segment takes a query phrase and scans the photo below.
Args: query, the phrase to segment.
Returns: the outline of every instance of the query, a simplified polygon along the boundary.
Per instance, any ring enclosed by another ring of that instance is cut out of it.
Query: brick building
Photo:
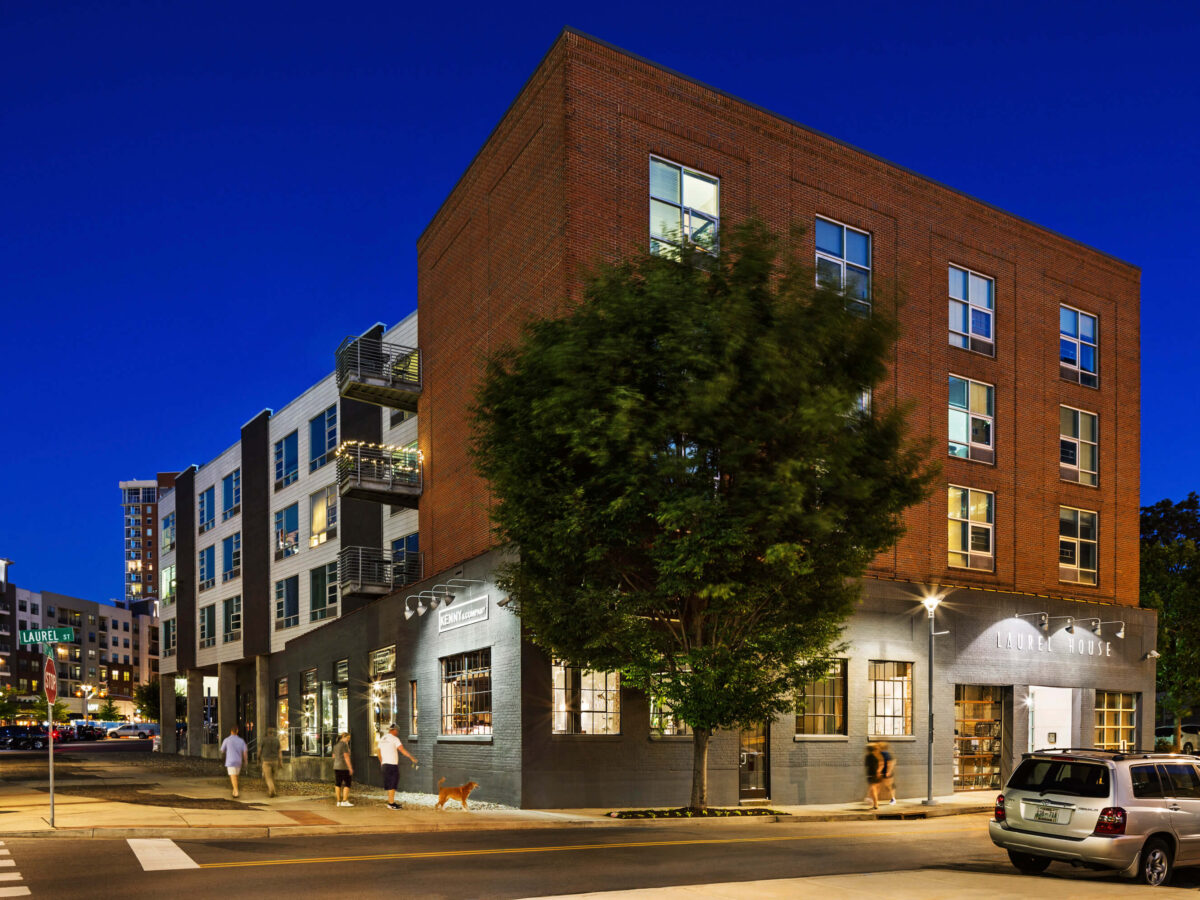
[[[828,677],[808,686],[805,710],[746,732],[717,734],[710,747],[710,799],[717,804],[766,797],[780,803],[847,801],[861,797],[861,748],[868,739],[887,738],[899,762],[900,794],[924,794],[926,752],[932,752],[934,792],[995,787],[1021,752],[1033,746],[1147,745],[1153,720],[1155,617],[1138,607],[1139,272],[1128,264],[846,144],[569,29],[556,41],[418,240],[419,540],[427,578],[380,599],[344,603],[337,619],[281,638],[277,626],[258,678],[258,720],[319,733],[346,719],[367,780],[379,779],[367,757],[373,728],[394,717],[424,766],[402,786],[429,789],[438,777],[481,782],[480,797],[525,805],[676,804],[686,801],[691,769],[690,736],[669,712],[605,674],[561,669],[525,642],[494,581],[497,558],[486,519],[490,498],[468,457],[468,409],[485,354],[513,338],[521,324],[577,298],[591,263],[662,244],[678,232],[698,238],[754,213],[779,234],[803,226],[802,253],[865,308],[897,301],[871,284],[902,284],[906,295],[889,381],[872,397],[873,404],[909,403],[915,433],[932,437],[943,476],[929,500],[909,511],[904,539],[870,566],[862,604],[846,628],[847,651]],[[338,352],[340,402],[399,403],[378,370],[345,372]],[[411,484],[356,491],[339,480],[340,496],[385,503],[412,500]],[[936,663],[930,673],[925,597],[940,596]],[[928,685],[937,722],[930,746]],[[383,346],[368,334],[357,349]]]

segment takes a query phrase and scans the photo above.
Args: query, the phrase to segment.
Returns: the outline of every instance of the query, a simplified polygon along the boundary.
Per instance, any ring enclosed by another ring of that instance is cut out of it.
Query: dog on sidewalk
[[[471,792],[479,786],[475,781],[469,781],[463,785],[448,787],[443,787],[445,780],[444,776],[439,779],[438,786],[438,801],[435,808],[442,810],[445,803],[449,800],[454,799],[459,801],[464,809],[469,811],[468,798]]]

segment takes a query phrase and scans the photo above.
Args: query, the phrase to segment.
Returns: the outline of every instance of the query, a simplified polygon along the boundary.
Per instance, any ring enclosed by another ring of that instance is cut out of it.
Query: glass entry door
[[[768,728],[765,723],[740,733],[739,774],[739,800],[766,799],[769,795],[769,779]]]
[[[954,790],[1000,789],[1001,785],[1001,769],[1003,730],[1003,688],[996,686],[968,685],[955,685]]]

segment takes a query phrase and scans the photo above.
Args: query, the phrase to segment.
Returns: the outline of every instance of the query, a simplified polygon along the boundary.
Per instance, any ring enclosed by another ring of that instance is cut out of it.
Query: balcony
[[[359,499],[416,509],[422,490],[422,461],[420,453],[398,447],[357,442],[347,442],[339,446],[336,457],[339,495],[351,499]]]
[[[349,337],[342,342],[336,353],[335,371],[340,395],[346,398],[359,400],[382,406],[415,412],[422,387],[422,370],[419,350],[399,345],[385,343],[378,338],[364,337]]]
[[[419,552],[393,551],[386,549],[362,547],[344,547],[339,554],[338,567],[339,590],[343,596],[385,596],[407,585],[420,581],[423,576],[423,555]]]

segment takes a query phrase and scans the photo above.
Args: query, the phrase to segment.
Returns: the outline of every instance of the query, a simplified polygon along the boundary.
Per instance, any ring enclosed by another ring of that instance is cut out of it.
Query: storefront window
[[[318,708],[318,693],[317,674],[315,668],[302,673],[301,718],[301,755],[320,755]]]
[[[868,734],[874,736],[912,735],[912,662],[873,661],[869,662],[868,678],[871,701],[868,717]]]
[[[442,687],[441,694],[441,734],[446,735],[492,735],[491,669],[489,648],[441,658]]]
[[[321,756],[331,756],[337,724],[335,717],[335,695],[333,683],[326,681],[321,683],[320,701],[321,711],[321,724],[320,738]]]
[[[676,715],[668,700],[660,695],[651,695],[650,700],[650,726],[651,734],[657,736],[686,736],[691,734],[691,728]]]
[[[553,734],[620,734],[620,673],[588,670],[567,666],[556,660],[552,668]]]
[[[1138,744],[1136,733],[1136,693],[1097,691],[1095,706],[1095,744],[1096,749],[1119,750],[1137,749]]]
[[[955,685],[955,712],[954,788],[958,790],[999,789],[1002,736],[1002,707],[1001,688],[992,686],[968,685]]]
[[[288,691],[288,680],[285,676],[277,681],[276,724],[282,752],[289,752],[290,745]]]
[[[417,680],[410,680],[409,685],[410,715],[410,724],[409,733],[410,737],[414,737],[418,735],[418,724],[419,720],[418,709],[418,701]]]
[[[832,660],[828,672],[821,678],[807,681],[801,694],[795,719],[796,735],[846,735],[846,659]]]
[[[373,757],[378,754],[378,738],[396,718],[397,710],[396,682],[394,678],[380,678],[371,683],[371,697],[370,752]]]

